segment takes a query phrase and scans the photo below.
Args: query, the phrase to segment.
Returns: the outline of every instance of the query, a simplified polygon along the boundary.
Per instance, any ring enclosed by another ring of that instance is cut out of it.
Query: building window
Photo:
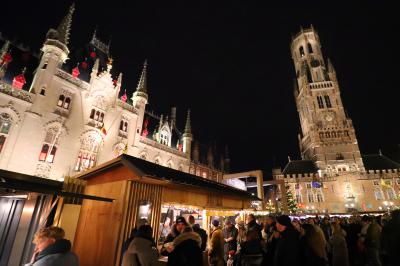
[[[308,53],[312,54],[313,52],[312,46],[309,42],[307,45],[308,49]]]
[[[59,138],[61,130],[61,128],[59,127],[54,127],[47,130],[44,142],[42,145],[41,151],[39,155],[39,161],[51,163],[53,163],[57,150],[57,149],[59,142]]]
[[[9,133],[11,128],[12,124],[11,116],[10,115],[6,113],[2,113],[0,116],[0,153],[1,153],[4,146]]]
[[[387,191],[387,196],[389,200],[392,200],[396,199],[396,195],[394,189],[392,188],[388,188]]]
[[[40,96],[41,95],[45,96],[45,88],[43,87],[40,92]]]
[[[81,140],[81,147],[79,151],[75,167],[75,171],[83,171],[95,166],[97,162],[97,157],[99,148],[101,141],[101,137],[96,134],[89,134]]]
[[[61,94],[59,97],[59,99],[56,106],[61,107],[65,109],[69,109],[70,104],[71,102],[71,98],[69,97],[65,97],[65,96]]]
[[[375,189],[374,193],[375,195],[376,200],[383,200],[384,198],[383,199],[383,194],[381,190],[382,189]]]
[[[305,55],[303,46],[300,46],[299,50],[300,56],[300,57],[304,57]]]
[[[314,195],[312,193],[308,193],[310,194],[307,194],[308,200],[309,203],[313,203],[314,201]]]
[[[127,132],[128,124],[128,122],[124,120],[122,120],[121,119],[120,124],[119,130],[125,132]]]
[[[327,95],[324,96],[326,105],[327,108],[332,108],[331,101],[330,102],[330,97]]]
[[[297,193],[296,192],[295,198],[296,196],[296,202],[298,203],[302,203],[302,199],[301,194]]]
[[[7,138],[3,135],[0,135],[0,154],[4,146],[6,139]]]
[[[294,187],[296,190],[300,189],[300,184],[295,184]]]
[[[400,179],[399,177],[396,181],[397,185],[400,185]],[[1,153],[1,149],[0,151]]]
[[[205,172],[203,172],[202,175],[203,178],[207,178],[207,173]]]
[[[323,195],[321,193],[317,193],[316,197],[317,195],[317,202],[323,202],[324,200],[323,199]]]
[[[306,186],[309,190],[312,186],[311,183],[307,183]]]
[[[103,122],[104,118],[104,113],[99,111],[100,110],[92,109],[90,115],[90,119],[92,119],[99,122]]]
[[[379,186],[379,181],[375,180],[373,182],[374,187],[375,186]]]
[[[325,108],[324,107],[322,96],[317,96],[318,107],[321,109]]]
[[[330,138],[330,132],[325,132],[325,136],[326,138]]]

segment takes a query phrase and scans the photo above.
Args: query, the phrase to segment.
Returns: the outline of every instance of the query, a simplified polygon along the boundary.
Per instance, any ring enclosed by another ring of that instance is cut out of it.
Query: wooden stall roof
[[[117,158],[82,173],[76,177],[85,179],[89,179],[111,168],[117,167],[122,165],[126,167],[131,171],[135,172],[137,175],[160,181],[165,181],[173,184],[187,186],[204,190],[214,191],[220,193],[255,201],[259,201],[259,198],[247,192],[218,182],[197,176],[152,163],[148,161],[124,154]]]
[[[69,192],[63,190],[63,182],[47,179],[15,172],[0,169],[0,196],[7,196],[24,192],[33,192],[45,194],[56,195],[68,197],[74,197],[78,198],[95,200],[111,202],[114,199],[104,198],[100,197]]]

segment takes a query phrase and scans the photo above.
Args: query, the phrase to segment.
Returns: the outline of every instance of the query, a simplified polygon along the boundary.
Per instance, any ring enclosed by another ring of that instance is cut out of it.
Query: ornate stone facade
[[[291,52],[295,67],[296,77],[294,84],[294,94],[300,119],[301,131],[299,135],[299,143],[302,160],[289,162],[283,171],[274,171],[274,179],[285,181],[296,198],[301,212],[324,213],[343,213],[357,211],[379,211],[400,205],[399,197],[400,181],[400,164],[393,161],[381,154],[371,155],[361,155],[352,121],[347,115],[341,99],[339,83],[333,66],[329,59],[325,60],[322,53],[319,37],[316,31],[312,28],[301,30],[293,39],[291,45]],[[281,196],[285,188],[280,187]]]

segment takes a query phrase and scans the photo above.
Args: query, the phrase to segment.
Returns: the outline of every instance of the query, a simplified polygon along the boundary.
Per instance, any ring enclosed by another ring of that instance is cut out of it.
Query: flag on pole
[[[382,187],[388,188],[392,188],[391,185],[387,184],[384,179],[381,179],[380,183]]]
[[[128,148],[128,144],[125,144],[125,146],[122,153],[125,154],[127,154]]]
[[[125,104],[127,100],[127,98],[126,89],[124,93],[121,97],[121,102],[122,100]]]
[[[100,130],[103,135],[106,136],[107,134],[107,132],[104,126],[103,124],[103,126]]]
[[[312,187],[315,188],[321,188],[322,186],[321,182],[317,181],[312,181]]]

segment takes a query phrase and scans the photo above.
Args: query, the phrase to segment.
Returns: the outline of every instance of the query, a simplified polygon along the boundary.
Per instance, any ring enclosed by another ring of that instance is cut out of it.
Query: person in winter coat
[[[349,266],[349,262],[347,244],[340,225],[336,223],[332,223],[332,235],[330,240],[330,244],[332,256],[332,266]]]
[[[194,232],[198,233],[202,240],[201,249],[202,251],[206,251],[205,250],[207,246],[207,238],[208,240],[207,232],[203,229],[201,228],[199,224],[195,224],[195,219],[193,215],[190,215],[188,220],[189,224],[192,228]]]
[[[215,219],[212,223],[212,227],[213,231],[211,233],[210,241],[209,258],[209,262],[210,266],[223,266],[224,264],[224,240],[222,231],[219,226],[219,221]]]
[[[256,222],[255,217],[253,214],[249,214],[247,218],[247,231],[251,230],[255,230],[259,235],[259,239],[262,239],[261,226]]]
[[[189,224],[187,223],[185,218],[180,216],[181,217],[177,217],[175,224],[172,225],[171,231],[167,236],[165,240],[161,249],[161,255],[165,256],[169,256],[173,249],[173,240],[177,237],[184,231],[186,227],[189,227]]]
[[[241,249],[236,255],[234,261],[234,266],[261,265],[259,266],[267,264],[265,258],[266,254],[265,247],[261,244],[261,240],[258,234],[255,230],[249,230],[246,235],[246,241],[242,243]]]
[[[365,238],[364,243],[365,247],[365,251],[366,265],[370,266],[378,266],[382,265],[379,252],[380,250],[381,226],[376,222],[376,220],[370,217],[369,216],[369,221],[367,221],[369,224]]]
[[[386,264],[384,265],[393,266],[398,265],[400,258],[399,245],[400,247],[400,210],[396,210],[392,212],[391,217],[392,217],[383,228],[381,240],[382,248],[386,256]]]
[[[274,258],[274,266],[288,266],[297,265],[299,262],[299,233],[294,228],[289,217],[286,215],[281,215],[276,218],[277,222],[276,223],[277,230],[279,231],[280,235],[276,248]]]
[[[71,251],[71,244],[69,240],[64,239],[65,233],[63,229],[59,227],[51,226],[49,227],[40,229],[35,235],[33,243],[37,244],[36,245],[33,257],[32,258],[31,263],[25,264],[27,266],[79,266],[79,260],[76,254]]]
[[[225,262],[227,262],[228,256],[228,252],[233,250],[234,251],[236,252],[237,250],[237,241],[238,231],[234,226],[230,220],[227,220],[225,223],[225,228],[223,229],[224,245],[224,258]]]
[[[157,261],[158,255],[156,249],[152,247],[153,242],[152,237],[152,229],[150,225],[142,225],[137,231],[136,236],[130,244],[128,248],[125,252],[123,256],[122,262],[122,266],[154,266],[158,265],[158,259]]]
[[[175,238],[172,243],[171,252],[168,258],[167,266],[203,266],[203,258],[201,249],[201,245],[202,241],[200,236],[192,230],[191,226],[184,226],[184,228],[180,235]]]
[[[304,266],[324,266],[328,265],[328,261],[325,246],[325,239],[324,241],[316,230],[314,226],[310,224],[303,224],[301,227],[302,230],[300,242],[300,250],[301,264]]]

